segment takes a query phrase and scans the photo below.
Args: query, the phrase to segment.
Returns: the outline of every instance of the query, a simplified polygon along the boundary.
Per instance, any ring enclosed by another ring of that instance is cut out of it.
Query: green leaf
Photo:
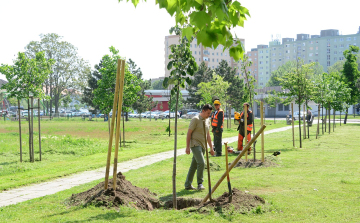
[[[193,37],[194,31],[193,33],[193,28],[191,27],[185,27],[187,28],[183,28],[182,31],[182,37],[186,36],[187,40],[189,40],[190,42],[192,35]]]
[[[167,66],[167,69],[170,70],[172,69],[173,63],[175,61],[170,61]]]
[[[177,9],[177,0],[167,0],[167,8],[166,8],[168,12],[172,17],[173,15]]]
[[[200,43],[204,44],[202,45],[206,47],[211,47],[212,45],[212,41],[210,35],[205,31],[207,30],[203,30],[199,32],[198,32],[197,36],[196,36],[198,40],[198,44]]]
[[[131,0],[134,6],[136,7],[139,2],[139,0]]]
[[[203,0],[194,0],[201,5],[203,4]]]
[[[206,27],[206,25],[210,25],[210,24],[212,20],[210,16],[204,11],[199,11],[201,12],[192,12],[190,15],[190,22],[191,24],[196,26],[200,29],[202,29]]]

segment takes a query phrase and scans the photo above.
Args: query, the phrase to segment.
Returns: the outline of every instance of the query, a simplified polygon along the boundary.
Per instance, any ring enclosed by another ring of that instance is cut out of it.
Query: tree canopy
[[[181,1],[175,0],[158,0],[154,3],[159,5],[159,8],[164,8],[170,15],[175,17],[175,25],[181,26],[182,33],[182,37],[186,36],[189,41],[193,37],[197,38],[197,43],[207,47],[217,48],[220,44],[224,46],[224,50],[229,49],[230,55],[237,62],[242,56],[244,52],[244,48],[241,43],[230,31],[233,28],[238,27],[236,26],[244,27],[244,22],[250,15],[248,9],[242,6],[240,2],[236,1],[222,0],[214,1],[192,0],[185,0]],[[140,0],[131,0],[135,7],[136,7]]]

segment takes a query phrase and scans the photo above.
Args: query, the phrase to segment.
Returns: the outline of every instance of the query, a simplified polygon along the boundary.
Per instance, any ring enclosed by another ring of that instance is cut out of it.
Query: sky
[[[17,52],[24,51],[25,46],[31,41],[40,41],[39,34],[57,33],[66,41],[78,48],[78,56],[88,61],[92,68],[101,61],[102,56],[109,53],[109,47],[113,46],[119,50],[121,56],[132,59],[142,70],[144,79],[161,77],[165,75],[164,41],[171,27],[175,25],[175,19],[164,10],[155,5],[155,0],[149,0],[145,2],[140,2],[136,8],[130,2],[113,0],[0,0],[0,64],[12,64]],[[349,0],[337,1],[324,1],[304,0],[300,1],[278,0],[240,0],[241,5],[249,9],[251,17],[245,23],[244,28],[238,27],[231,31],[240,38],[245,38],[245,50],[248,51],[260,44],[266,44],[278,35],[284,37],[296,38],[296,34],[303,33],[314,35],[320,35],[320,30],[329,29],[338,29],[341,34],[354,34],[359,30],[360,22],[358,12],[360,1]],[[0,74],[0,79],[5,79],[4,75]]]

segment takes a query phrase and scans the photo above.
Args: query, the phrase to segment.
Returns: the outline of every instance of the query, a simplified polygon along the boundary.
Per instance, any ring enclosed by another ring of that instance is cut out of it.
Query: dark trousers
[[[215,132],[217,131],[215,130],[213,131],[214,137],[214,149],[216,153],[216,155],[221,155],[222,153],[222,131]]]

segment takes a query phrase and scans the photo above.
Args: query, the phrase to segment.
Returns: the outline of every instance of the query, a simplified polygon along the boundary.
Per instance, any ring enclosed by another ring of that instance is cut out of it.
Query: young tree
[[[165,78],[163,83],[164,87],[168,89],[169,85],[173,85],[171,90],[172,100],[176,100],[175,111],[175,125],[174,148],[173,176],[172,178],[173,184],[173,206],[175,210],[177,208],[176,195],[176,169],[177,147],[177,115],[179,100],[180,91],[180,87],[185,88],[185,82],[190,85],[191,84],[191,80],[189,76],[193,76],[198,68],[195,59],[192,55],[190,50],[190,46],[191,36],[189,37],[180,38],[178,45],[170,45],[171,53],[169,56],[170,61],[167,66],[167,70],[171,70],[170,76]],[[181,35],[181,30],[177,27],[173,27],[170,29],[170,33],[175,32],[176,35]]]
[[[77,53],[77,48],[70,43],[61,40],[62,37],[54,33],[49,33],[51,34],[40,35],[41,41],[32,41],[25,47],[26,51],[26,55],[30,58],[35,58],[36,53],[43,51],[45,52],[45,58],[56,60],[52,71],[44,83],[46,94],[50,96],[50,112],[54,103],[55,106],[55,113],[58,113],[58,109],[60,101],[63,96],[61,93],[66,89],[71,88],[80,90],[82,88],[87,85],[87,79],[90,69],[88,62],[79,57]]]
[[[351,89],[350,96],[349,100],[346,101],[347,103],[352,105],[356,103],[358,100],[360,92],[358,88],[356,86],[356,81],[359,79],[360,75],[358,68],[357,59],[357,54],[355,54],[359,52],[359,47],[351,45],[348,50],[344,50],[343,54],[346,59],[346,60],[343,67],[343,71],[342,71],[344,79],[349,88]],[[348,108],[346,110],[345,120],[344,118],[344,124],[346,124],[347,120]]]
[[[311,67],[313,63],[308,64],[304,64],[303,61],[298,59],[296,69],[292,69],[290,72],[286,73],[281,77],[277,78],[277,79],[282,87],[283,91],[278,95],[287,97],[287,100],[290,101],[295,100],[299,107],[299,130],[300,148],[302,148],[301,133],[301,123],[300,118],[301,104],[305,102],[305,101],[308,96],[309,89],[313,89],[311,80],[306,78],[311,71]]]
[[[64,107],[67,109],[67,108],[72,101],[72,100],[69,94],[68,94],[60,100],[62,101]]]
[[[97,85],[98,80],[102,79],[102,75],[101,75],[100,71],[103,67],[102,65],[102,61],[100,61],[100,63],[95,65],[94,67],[95,69],[91,71],[88,75],[87,80],[88,78],[88,82],[87,86],[84,86],[82,90],[83,90],[83,97],[81,98],[81,102],[95,108],[95,109],[99,109],[99,107],[93,103],[94,97],[94,90],[98,88],[98,83]]]
[[[29,102],[30,97],[40,98],[41,99],[45,97],[42,86],[46,78],[47,79],[50,72],[55,61],[46,59],[44,52],[39,52],[35,54],[35,58],[31,58],[27,57],[24,53],[19,52],[16,60],[14,60],[14,65],[6,65],[2,64],[0,67],[0,72],[6,76],[8,83],[2,86],[2,89],[6,89],[7,93],[9,93],[9,97],[15,97],[18,101],[18,105],[20,105],[20,99],[26,98]],[[34,163],[33,139],[32,130],[30,122],[30,111],[29,113],[29,151],[30,161]],[[19,112],[19,121],[20,143],[20,149],[21,147],[21,126],[20,109]]]
[[[214,72],[212,76],[212,80],[210,82],[204,83],[205,82],[198,84],[199,90],[197,94],[201,95],[202,100],[198,103],[198,107],[206,104],[212,104],[213,102],[213,97],[214,95],[218,97],[218,99],[226,105],[226,101],[228,101],[228,98],[227,91],[230,85],[228,82],[224,81],[223,77],[222,77]]]
[[[275,108],[274,117],[274,124],[276,124],[275,118],[276,116],[276,108],[279,103],[283,103],[285,100],[277,95],[274,89],[265,99],[264,97],[264,102],[270,107]]]
[[[102,79],[98,80],[98,88],[94,90],[94,99],[93,103],[99,107],[101,111],[102,111],[110,117],[110,112],[113,107],[114,96],[115,90],[117,66],[118,59],[120,59],[119,51],[112,46],[108,49],[110,49],[111,55],[104,55],[102,58],[102,67],[100,71]],[[122,106],[133,103],[138,99],[137,92],[141,90],[136,76],[129,72],[128,66],[125,66],[125,74],[123,94],[123,98],[124,98]],[[110,119],[108,119],[109,131],[110,135]],[[115,117],[116,111],[113,111]]]

